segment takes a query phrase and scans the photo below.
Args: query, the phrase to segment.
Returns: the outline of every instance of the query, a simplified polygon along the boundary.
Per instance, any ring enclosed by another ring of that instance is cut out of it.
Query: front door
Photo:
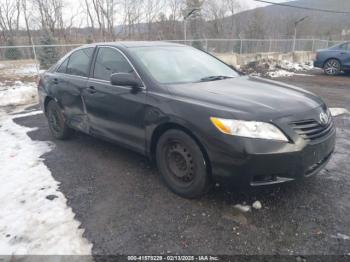
[[[144,120],[146,93],[145,89],[136,92],[130,87],[111,85],[110,80],[111,73],[136,73],[130,63],[118,49],[111,47],[99,47],[97,53],[91,77],[83,94],[90,125],[90,132],[96,135],[105,137],[126,145],[144,154],[145,148],[145,137]]]

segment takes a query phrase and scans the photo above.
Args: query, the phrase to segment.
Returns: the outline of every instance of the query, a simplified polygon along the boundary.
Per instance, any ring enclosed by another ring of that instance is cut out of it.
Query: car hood
[[[244,114],[246,119],[257,115],[269,117],[269,119],[297,114],[311,110],[324,104],[321,98],[307,91],[297,87],[270,80],[257,77],[242,76],[230,79],[216,81],[170,85],[168,89],[171,94],[178,99],[190,101],[216,109],[227,110],[237,114]]]

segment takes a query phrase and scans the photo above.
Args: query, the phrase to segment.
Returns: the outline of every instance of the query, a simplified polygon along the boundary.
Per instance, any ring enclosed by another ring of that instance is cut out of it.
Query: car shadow
[[[348,212],[343,212],[341,208],[337,208],[348,196],[347,184],[339,185],[339,181],[328,179],[329,172],[340,172],[336,169],[323,171],[320,175],[302,182],[259,188],[227,188],[221,185],[215,186],[211,192],[200,199],[190,200],[179,197],[168,190],[162,182],[156,168],[144,157],[121,147],[77,132],[69,141],[54,141],[55,147],[43,156],[44,162],[60,185],[62,191],[85,231],[84,236],[94,244],[93,251],[94,255],[109,254],[142,254],[146,251],[151,254],[198,254],[202,253],[221,254],[259,254],[288,253],[291,247],[300,252],[307,250],[315,252],[319,250],[327,253],[349,251],[349,247],[333,239],[328,239],[327,246],[324,246],[324,238],[334,230],[334,225],[341,218],[338,228],[346,228],[350,221]],[[32,140],[52,141],[44,115],[34,115],[15,119],[15,122],[23,126],[38,128],[28,133]],[[244,212],[237,208],[235,204],[250,205],[259,199],[263,209]]]

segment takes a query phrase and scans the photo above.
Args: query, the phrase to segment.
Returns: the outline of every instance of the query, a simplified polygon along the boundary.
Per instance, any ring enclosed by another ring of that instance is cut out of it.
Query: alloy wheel
[[[325,65],[324,70],[326,74],[331,75],[338,75],[341,70],[341,66],[338,60],[334,59],[330,59]]]

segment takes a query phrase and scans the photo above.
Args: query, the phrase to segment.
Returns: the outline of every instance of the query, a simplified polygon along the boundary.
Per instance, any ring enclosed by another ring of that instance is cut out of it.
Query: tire
[[[170,190],[179,195],[186,198],[198,198],[209,191],[211,184],[210,177],[209,177],[205,159],[201,150],[197,143],[188,135],[182,131],[173,129],[165,132],[158,141],[156,149],[156,160],[158,168],[165,183],[169,188]]]
[[[324,70],[325,74],[333,76],[340,74],[341,70],[341,66],[342,68],[340,61],[336,59],[331,59],[327,60],[324,66]]]
[[[57,103],[53,100],[52,100],[48,103],[47,108],[47,115],[49,128],[52,135],[55,139],[62,140],[69,138],[72,134],[73,130],[68,127],[66,123],[61,109]]]

